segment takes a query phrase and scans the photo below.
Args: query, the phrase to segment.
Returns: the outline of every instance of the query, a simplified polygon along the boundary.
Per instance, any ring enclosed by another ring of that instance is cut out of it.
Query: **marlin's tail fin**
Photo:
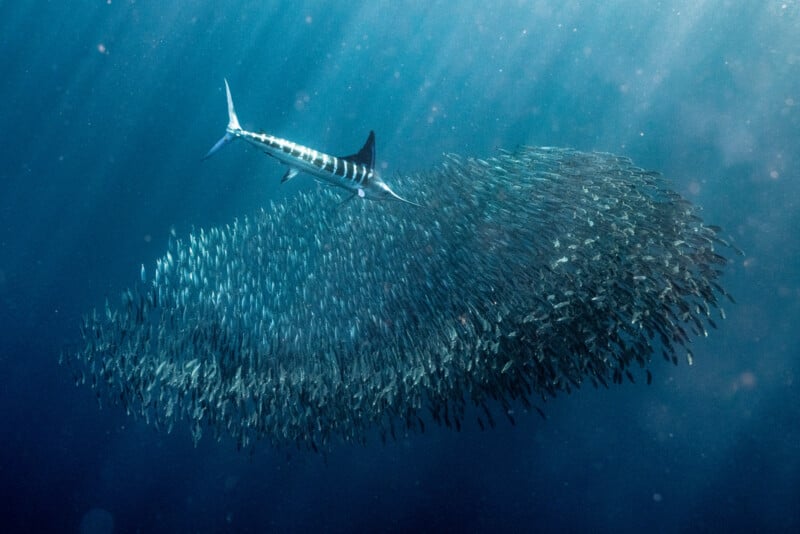
[[[219,140],[213,146],[202,159],[204,160],[210,157],[226,144],[236,137],[236,135],[241,129],[235,110],[230,90],[227,80],[225,78],[225,84],[229,119],[225,135]]]

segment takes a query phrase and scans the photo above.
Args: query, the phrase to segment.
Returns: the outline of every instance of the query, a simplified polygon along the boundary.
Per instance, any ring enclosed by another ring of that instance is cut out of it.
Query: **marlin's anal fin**
[[[293,167],[289,167],[286,172],[283,176],[280,183],[284,183],[290,180],[299,174],[300,172],[299,170]]]
[[[374,168],[375,152],[375,136],[374,131],[370,131],[367,139],[365,143],[358,153],[357,153],[340,158],[363,165],[371,170]]]

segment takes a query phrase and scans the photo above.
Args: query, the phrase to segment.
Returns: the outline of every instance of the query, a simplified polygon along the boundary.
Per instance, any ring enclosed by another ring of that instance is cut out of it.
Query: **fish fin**
[[[340,158],[365,166],[371,170],[374,168],[375,152],[375,136],[374,131],[371,130],[366,141],[362,147],[357,153]]]
[[[228,132],[242,130],[237,116],[235,111],[230,89],[227,80],[228,79],[224,79],[229,120],[227,127]]]
[[[284,183],[290,180],[299,174],[300,172],[299,170],[293,167],[289,167],[286,172],[283,176],[280,183]]]
[[[354,193],[349,196],[343,200],[334,205],[333,210],[337,211],[350,202],[354,199],[358,197],[358,193]]]
[[[229,143],[234,137],[230,133],[226,133],[222,138],[218,140],[215,144],[206,154],[202,159],[203,162],[208,159],[225,145]]]
[[[230,89],[226,78],[225,81],[224,79],[225,84],[227,104],[229,119],[225,135],[215,143],[215,144],[206,154],[202,159],[203,160],[210,158],[210,157],[233,139],[241,129],[234,107]]]

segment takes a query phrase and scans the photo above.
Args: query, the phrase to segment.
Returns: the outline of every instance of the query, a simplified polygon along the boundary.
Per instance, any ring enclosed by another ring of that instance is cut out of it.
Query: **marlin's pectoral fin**
[[[283,176],[280,183],[284,183],[288,181],[298,175],[300,171],[297,169],[293,167],[289,167],[286,172]]]
[[[343,200],[338,203],[335,207],[336,210],[340,209],[341,207],[357,198],[365,198],[365,194],[363,189],[359,188],[356,192],[354,192],[349,196]]]
[[[358,196],[355,192],[353,194],[336,204],[333,208],[337,210],[354,199]]]

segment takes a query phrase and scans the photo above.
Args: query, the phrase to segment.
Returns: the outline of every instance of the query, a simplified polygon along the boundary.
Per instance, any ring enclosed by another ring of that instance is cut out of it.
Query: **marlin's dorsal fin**
[[[365,143],[358,153],[342,157],[341,159],[343,159],[363,165],[370,169],[373,169],[375,156],[375,138],[374,131],[370,131],[367,139]]]

